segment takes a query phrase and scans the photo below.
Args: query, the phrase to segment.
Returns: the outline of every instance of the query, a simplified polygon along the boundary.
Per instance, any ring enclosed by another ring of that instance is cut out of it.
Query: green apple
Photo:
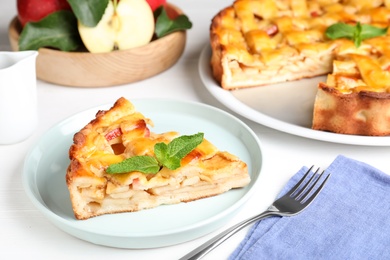
[[[109,1],[108,5],[102,18],[98,24],[94,27],[89,27],[85,26],[79,22],[78,27],[79,33],[84,44],[91,53],[100,53],[113,51],[114,49],[124,50],[141,46],[148,44],[151,40],[153,36],[155,23],[153,13],[148,3],[144,0],[120,0],[119,2],[115,1],[116,2]]]

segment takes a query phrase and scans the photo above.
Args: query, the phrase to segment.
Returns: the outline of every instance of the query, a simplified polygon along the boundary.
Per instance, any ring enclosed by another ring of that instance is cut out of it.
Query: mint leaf
[[[168,145],[164,143],[157,143],[154,148],[154,150],[157,160],[163,165],[168,168],[172,170],[174,170],[180,167],[182,158],[177,157],[169,155],[168,150],[169,145]]]
[[[172,20],[169,18],[165,9],[163,6],[161,6],[155,10],[154,14],[156,18],[155,31],[157,38],[160,38],[169,34],[173,32],[182,30],[189,29],[193,26],[191,22],[187,16],[182,14],[182,15],[177,16],[176,18]]]
[[[362,27],[359,21],[356,25],[353,39],[354,43],[355,46],[358,47],[361,45],[362,38],[361,35],[362,31]]]
[[[160,161],[163,165],[169,169],[174,170],[179,169],[181,165],[181,158],[175,157],[166,157],[161,161]]]
[[[68,0],[68,2],[70,5],[75,15],[80,22],[84,25],[88,27],[94,27],[98,24],[102,17],[108,5],[109,0]]]
[[[126,159],[120,163],[112,164],[106,169],[106,172],[110,174],[126,173],[128,172],[137,171],[148,174],[150,173],[153,174],[157,173],[160,169],[160,166],[158,162],[154,157],[150,156],[135,156]]]
[[[186,135],[178,137],[174,139],[168,144],[162,142],[156,143],[154,147],[154,151],[156,158],[149,156],[136,156],[128,158],[121,162],[120,163],[112,164],[105,170],[109,174],[125,173],[135,171],[146,173],[157,173],[162,165],[172,170],[178,169],[181,165],[181,160],[201,143],[203,142],[204,133],[199,133],[194,135]]]
[[[154,148],[154,152],[156,157],[158,161],[164,165],[164,160],[165,162],[167,157],[168,157],[167,153],[168,149],[168,145],[162,142],[160,143],[155,144]]]
[[[359,21],[355,26],[342,23],[337,23],[330,26],[326,29],[325,35],[330,39],[346,38],[353,41],[356,47],[360,46],[363,40],[384,35],[387,33],[388,27],[382,28],[377,27],[366,24],[361,25]]]
[[[363,40],[379,36],[386,35],[388,28],[389,27],[383,28],[376,27],[368,24],[364,24],[360,27],[362,27],[361,36],[362,40]]]
[[[328,38],[331,39],[346,38],[351,40],[354,38],[355,28],[356,27],[343,23],[337,23],[328,27],[325,33]]]
[[[185,135],[178,137],[174,139],[168,144],[168,148],[167,152],[169,157],[176,157],[181,159],[183,158],[200,144],[203,140],[204,134],[202,133],[197,133],[199,134],[191,135]]]
[[[170,169],[174,170],[180,167],[180,163],[183,158],[189,153],[197,147],[203,140],[204,135],[203,133],[199,133],[194,135],[184,135],[176,138],[171,141],[168,145],[164,143],[157,143],[154,148],[155,155],[161,164]]]
[[[28,50],[37,50],[42,47],[51,47],[59,49],[63,51],[70,51],[75,50],[84,45],[83,44],[78,33],[77,24],[77,19],[71,11],[65,10],[60,10],[49,15],[37,22],[30,22],[26,24],[21,33],[19,40],[19,51]]]

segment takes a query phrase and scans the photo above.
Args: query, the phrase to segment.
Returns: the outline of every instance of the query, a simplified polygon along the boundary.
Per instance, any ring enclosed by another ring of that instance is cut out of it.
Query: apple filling
[[[180,173],[174,173],[165,169],[156,174],[145,174],[136,172],[111,176],[104,174],[104,183],[94,181],[99,185],[78,186],[78,193],[84,204],[83,208],[88,212],[99,215],[108,213],[113,210],[116,212],[135,211],[143,209],[152,208],[164,204],[173,204],[193,200],[193,195],[198,198],[202,198],[216,195],[233,187],[240,187],[249,180],[243,180],[240,174],[240,164],[236,157],[226,154],[222,154],[203,160],[201,169],[192,159],[186,166],[181,169]],[[237,161],[237,166],[236,170],[222,168],[220,168],[227,160],[231,162]]]

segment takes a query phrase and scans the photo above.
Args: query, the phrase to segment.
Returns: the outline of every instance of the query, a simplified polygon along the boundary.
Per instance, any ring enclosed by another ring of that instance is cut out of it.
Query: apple
[[[80,21],[78,24],[79,33],[86,48],[92,53],[98,53],[109,52],[115,49],[123,50],[137,47],[148,44],[151,40],[154,34],[154,28],[155,26],[153,13],[146,0],[121,0],[115,5],[110,0],[102,18],[98,24],[94,27],[90,27],[84,26]]]
[[[163,5],[165,5],[167,1],[165,0],[146,0],[151,8],[153,12],[160,6]]]
[[[18,18],[22,26],[29,22],[36,22],[40,20],[46,16],[54,12],[61,10],[70,10],[71,8],[67,0],[17,0],[17,8]]]
[[[168,17],[172,20],[176,19],[179,15],[179,14],[175,9],[170,6],[166,4],[165,3],[164,7]]]
[[[164,7],[167,14],[170,19],[174,19],[179,15],[176,10],[175,10],[168,5],[167,4],[167,0],[146,0],[151,8],[153,12],[159,7],[162,6]]]

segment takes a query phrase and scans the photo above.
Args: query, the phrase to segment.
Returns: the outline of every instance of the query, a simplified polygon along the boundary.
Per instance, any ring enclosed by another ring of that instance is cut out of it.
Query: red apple
[[[70,10],[71,8],[67,0],[17,0],[17,5],[18,19],[23,27],[27,22],[36,22],[40,20],[46,16],[54,12],[61,10]]]
[[[167,1],[165,0],[146,0],[151,8],[153,12],[160,6],[166,4]]]
[[[166,4],[165,3],[164,7],[168,17],[173,20],[176,19],[177,16],[179,16],[179,13],[174,9],[170,6]]]

